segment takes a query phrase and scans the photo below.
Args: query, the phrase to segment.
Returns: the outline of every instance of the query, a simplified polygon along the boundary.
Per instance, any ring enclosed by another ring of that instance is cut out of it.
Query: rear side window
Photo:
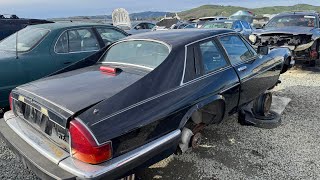
[[[97,30],[99,34],[103,40],[106,46],[107,45],[108,45],[115,41],[116,41],[125,37],[126,37],[126,35],[114,29],[108,28],[104,28],[101,27],[97,28]]]
[[[215,42],[216,41],[209,41],[207,42],[206,42],[199,44],[204,70],[205,73],[208,73],[212,71],[217,70],[228,65],[223,55]]]
[[[58,53],[81,52],[86,51],[95,51],[100,49],[100,47],[98,41],[96,37],[91,29],[77,29],[75,30],[69,30],[63,33],[58,40],[55,47],[55,52]]]

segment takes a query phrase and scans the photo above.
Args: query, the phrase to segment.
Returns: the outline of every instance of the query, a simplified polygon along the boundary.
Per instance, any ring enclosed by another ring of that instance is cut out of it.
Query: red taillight
[[[89,131],[88,130],[84,125],[77,120],[74,120],[70,122],[70,126],[69,130],[71,139],[71,153],[73,157],[81,161],[92,164],[98,164],[108,160],[112,158],[112,149],[111,142],[108,143],[103,145],[98,146],[96,142]]]
[[[100,72],[101,71],[106,73],[115,74],[117,73],[117,69],[115,68],[103,66],[101,66],[100,68]]]
[[[10,93],[9,98],[10,109],[13,110],[13,102],[12,93]]]

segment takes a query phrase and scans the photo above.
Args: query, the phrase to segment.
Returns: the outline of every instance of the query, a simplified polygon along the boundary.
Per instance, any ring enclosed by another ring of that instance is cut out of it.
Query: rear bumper
[[[24,134],[22,131],[29,132],[21,129],[22,133],[19,128],[27,129],[29,125],[19,118],[14,116],[12,112],[6,112],[3,120],[2,118],[0,121],[0,135],[6,142],[11,149],[21,158],[23,162],[26,162],[27,166],[37,174],[40,178],[47,179],[51,178],[56,179],[73,179],[77,178],[86,179],[94,179],[106,177],[110,179],[120,178],[128,172],[142,165],[146,162],[154,157],[158,156],[163,152],[177,145],[180,139],[181,132],[180,130],[176,130],[158,139],[136,149],[99,165],[92,165],[81,162],[69,156],[65,156],[60,153],[57,153],[57,149],[53,148],[53,152],[47,152],[51,150],[41,147],[41,145],[31,142],[28,134]],[[33,141],[45,143],[48,148],[52,146],[46,144],[49,143],[42,139],[37,139],[33,134]],[[38,137],[42,138],[40,132]],[[55,155],[59,155],[59,157],[55,157]]]
[[[0,137],[5,141],[8,146],[16,155],[23,163],[26,166],[33,171],[36,175],[42,179],[75,179],[75,176],[68,172],[62,169],[56,164],[48,160],[22,139],[10,128],[4,120],[5,119],[0,119]]]

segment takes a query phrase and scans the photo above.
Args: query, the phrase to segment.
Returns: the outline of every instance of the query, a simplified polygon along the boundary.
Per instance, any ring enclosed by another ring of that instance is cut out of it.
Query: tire
[[[257,127],[265,129],[272,129],[280,126],[282,121],[281,119],[281,115],[273,111],[270,111],[270,114],[267,116],[255,116],[255,122],[254,126]]]
[[[254,102],[253,107],[253,112],[255,115],[262,116],[267,116],[269,114],[272,102],[272,93],[268,92],[268,93],[263,94],[258,97]]]

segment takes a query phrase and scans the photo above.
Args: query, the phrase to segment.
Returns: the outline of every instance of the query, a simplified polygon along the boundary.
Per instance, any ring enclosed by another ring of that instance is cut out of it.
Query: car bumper
[[[106,177],[110,179],[120,178],[128,172],[144,164],[145,162],[178,144],[180,138],[181,132],[180,130],[176,130],[156,140],[151,142],[125,154],[98,165],[92,165],[78,161],[69,156],[66,156],[60,153],[56,149],[52,152],[38,144],[34,143],[28,139],[29,134],[33,132],[24,134],[20,131],[26,131],[21,129],[28,129],[28,124],[21,119],[17,117],[10,111],[10,112],[5,113],[4,119],[0,119],[0,135],[8,145],[27,166],[36,173],[36,175],[43,179],[73,179],[77,178],[84,179],[94,179]],[[36,142],[41,142],[48,143],[45,141],[41,140],[34,136],[32,136],[32,140]],[[50,144],[46,147],[53,147]],[[39,137],[41,137],[39,132]]]

